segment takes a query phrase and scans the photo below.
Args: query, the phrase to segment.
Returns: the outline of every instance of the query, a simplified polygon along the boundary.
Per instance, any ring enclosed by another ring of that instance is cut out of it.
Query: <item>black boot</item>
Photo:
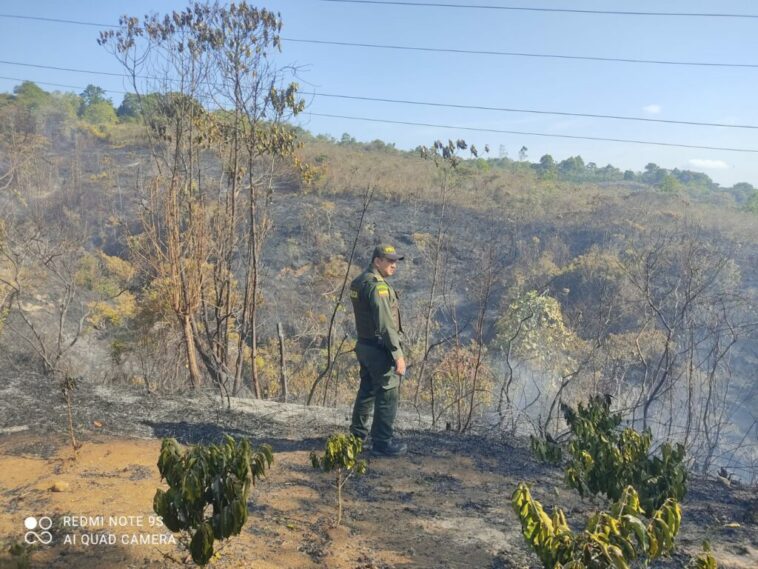
[[[382,442],[377,441],[373,444],[371,452],[373,456],[397,457],[407,454],[407,445],[404,443],[391,440],[390,441]]]

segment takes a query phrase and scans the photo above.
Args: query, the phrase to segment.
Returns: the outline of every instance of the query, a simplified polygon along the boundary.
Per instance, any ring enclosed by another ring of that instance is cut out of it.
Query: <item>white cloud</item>
[[[689,164],[698,168],[709,169],[717,169],[721,170],[730,168],[728,164],[722,160],[700,159],[689,159]]]
[[[643,111],[650,114],[658,114],[662,112],[662,108],[660,105],[656,104],[651,104],[644,107],[643,106]]]

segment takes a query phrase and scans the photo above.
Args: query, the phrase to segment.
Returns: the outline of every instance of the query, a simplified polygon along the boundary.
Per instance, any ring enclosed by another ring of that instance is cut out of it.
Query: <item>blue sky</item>
[[[758,125],[758,69],[679,66],[404,51],[285,42],[277,61],[298,66],[300,82],[310,104],[299,123],[313,132],[340,137],[345,131],[363,142],[379,138],[407,149],[439,139],[463,138],[481,147],[488,144],[494,157],[504,151],[513,158],[524,145],[532,162],[549,152],[557,161],[576,154],[601,166],[610,163],[622,169],[642,170],[649,161],[664,167],[703,171],[725,187],[744,180],[758,187],[758,154],[505,134],[316,117],[308,113],[335,114],[401,121],[561,135],[646,140],[702,146],[758,149],[758,130],[648,123],[602,119],[431,107],[319,97],[323,93],[468,105],[631,116],[685,121]],[[339,3],[316,0],[263,0],[251,3],[281,12],[284,38],[444,48],[661,60],[758,64],[758,19],[624,16]],[[96,43],[98,27],[0,18],[0,57],[3,61],[121,73],[117,61]],[[2,0],[0,13],[115,24],[121,14],[138,15],[182,9],[186,1]],[[438,0],[446,3],[579,9],[758,14],[758,3],[750,1],[644,0],[591,1],[587,0]],[[76,90],[52,87],[45,82],[83,87],[91,82],[111,91],[126,90],[119,78],[33,68],[0,63],[0,76],[38,81],[45,90]],[[0,78],[0,91],[10,91],[19,82]],[[117,106],[123,95],[111,92]]]

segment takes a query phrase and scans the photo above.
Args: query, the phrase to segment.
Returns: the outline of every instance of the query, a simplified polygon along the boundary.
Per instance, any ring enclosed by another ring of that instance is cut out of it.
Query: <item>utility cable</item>
[[[44,85],[58,87],[84,91],[84,87],[67,84],[63,84],[51,82],[33,80],[14,77],[0,76],[0,80],[5,80],[14,81],[25,82],[29,81],[39,85]],[[129,94],[125,91],[111,89],[107,89],[103,88],[103,91],[118,94]]]
[[[54,18],[22,15],[10,14],[0,14],[1,18],[19,19],[24,20],[49,22],[54,23],[59,23],[80,25],[98,27],[120,28],[120,25],[106,24],[76,20]]]
[[[484,50],[472,50],[452,48],[438,48],[418,46],[346,42],[281,37],[281,41],[339,46],[412,51],[462,54],[471,55],[500,56],[515,57],[594,61],[601,62],[612,62],[677,66],[686,66],[748,68],[758,68],[758,64],[741,63],[683,61],[646,59],[585,56],[539,53],[515,52]]]
[[[0,64],[34,68],[70,72],[116,77],[125,78],[128,76],[122,73],[98,71],[64,67],[19,62],[4,60],[0,60]]]
[[[522,113],[606,119],[660,123],[684,125],[749,129],[758,129],[758,125],[717,123],[662,119],[617,115],[552,111],[529,109],[456,104],[422,101],[357,96],[323,93],[315,93],[315,97],[323,97],[380,102],[461,109],[468,109],[515,113]]]
[[[410,1],[374,0],[319,0],[323,2],[374,5],[382,5],[416,7],[451,8],[462,9],[480,9],[510,11],[523,11],[549,13],[564,13],[598,15],[644,16],[663,17],[698,17],[758,19],[758,14],[720,13],[674,12],[628,11],[560,8],[506,6],[487,4],[464,4]]]
[[[470,127],[428,123],[402,121],[320,113],[307,112],[308,115],[326,118],[335,118],[378,123],[428,127],[501,134],[511,134],[552,138],[628,143],[634,144],[709,150],[749,153],[758,153],[758,149],[704,146],[641,140],[594,137],[574,135],[553,134],[523,131],[516,131]],[[39,81],[34,83],[74,89],[83,89],[82,87],[63,84]],[[30,80],[0,75],[0,79],[16,81],[28,81]],[[127,92],[109,89],[102,89],[107,92],[125,94]]]
[[[758,64],[721,62],[705,62],[606,57],[519,52],[514,52],[490,50],[475,50],[452,48],[438,48],[432,47],[334,41],[281,37],[280,40],[296,43],[303,43],[338,46],[397,50],[475,55],[539,58],[609,62],[679,66],[719,67],[732,68],[758,68]],[[9,14],[0,14],[0,18],[5,18],[90,26],[104,28],[120,28],[116,25],[83,21]]]
[[[695,149],[751,153],[758,153],[758,149],[704,146],[641,140],[568,135],[521,131],[517,131],[472,127],[427,123],[414,122],[351,116],[319,113],[305,112],[309,115],[328,118],[334,118],[400,125],[417,126],[502,134],[514,134],[518,135],[583,140],[626,143],[634,144]]]
[[[615,115],[531,109],[459,104],[409,100],[326,93],[313,93],[317,97],[336,98],[354,100],[446,108],[480,110],[502,112],[592,118],[683,125],[728,128],[751,129],[758,129],[758,125],[718,123],[628,116],[624,115]],[[72,68],[24,63],[5,60],[0,60],[0,64],[60,71],[120,77],[125,78],[128,76],[122,74]],[[151,77],[140,76],[141,79],[156,79]]]

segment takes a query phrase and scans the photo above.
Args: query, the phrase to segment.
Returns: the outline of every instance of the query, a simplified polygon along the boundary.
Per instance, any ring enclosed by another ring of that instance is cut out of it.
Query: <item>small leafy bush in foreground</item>
[[[365,460],[359,460],[358,457],[362,450],[362,441],[358,438],[351,434],[335,433],[326,442],[324,455],[320,458],[314,450],[310,456],[313,468],[328,472],[335,472],[335,484],[337,496],[337,504],[338,508],[336,525],[341,524],[342,512],[342,488],[349,478],[354,474],[360,475],[366,473],[367,465]]]
[[[631,487],[625,488],[617,502],[613,504],[609,512],[598,512],[589,519],[584,532],[576,533],[569,528],[563,511],[557,508],[550,517],[537,500],[533,499],[526,484],[520,483],[512,497],[512,505],[521,523],[523,536],[538,556],[546,569],[608,569],[628,569],[637,560],[652,560],[671,551],[681,523],[681,509],[675,499],[668,499],[659,510],[654,511],[646,525],[637,492]]]
[[[565,472],[569,486],[578,490],[581,495],[602,493],[612,500],[619,500],[626,486],[631,485],[638,491],[644,510],[651,511],[659,507],[670,497],[680,501],[686,493],[687,470],[683,462],[685,453],[684,447],[678,443],[673,446],[668,443],[661,445],[660,456],[649,456],[653,436],[649,430],[639,433],[631,428],[620,430],[621,416],[610,412],[610,397],[594,396],[585,409],[580,403],[576,411],[565,405],[561,406],[572,434],[568,448],[571,460]]]
[[[255,485],[255,479],[263,477],[273,461],[272,447],[264,444],[254,451],[248,440],[237,441],[226,434],[221,445],[197,445],[185,450],[172,438],[163,439],[158,465],[161,476],[169,485],[168,491],[157,489],[153,502],[154,511],[161,516],[166,527],[174,532],[184,532],[187,538],[181,541],[188,547],[194,562],[200,565],[206,565],[214,555],[214,540],[221,540],[239,534],[248,516],[247,502],[251,484]]]

